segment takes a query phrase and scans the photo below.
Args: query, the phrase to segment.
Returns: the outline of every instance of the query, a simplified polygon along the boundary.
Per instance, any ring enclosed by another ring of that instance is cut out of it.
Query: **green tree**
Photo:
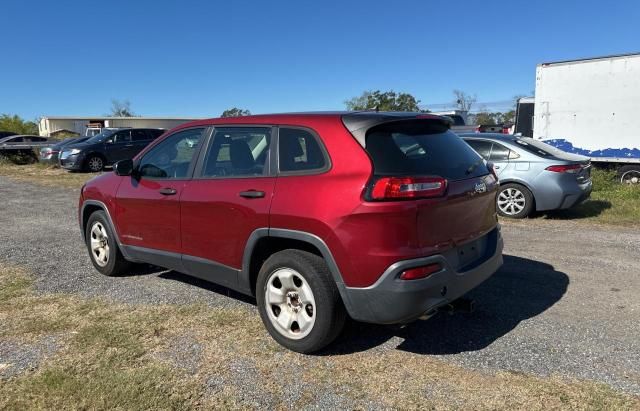
[[[134,117],[136,116],[131,108],[131,104],[129,100],[125,100],[121,101],[116,99],[111,100],[112,105],[111,108],[111,113],[107,116],[114,117]]]
[[[229,117],[238,117],[251,115],[251,113],[249,110],[237,108],[238,107],[234,107],[223,111],[223,112],[220,117],[224,118]]]
[[[397,93],[393,90],[385,92],[378,90],[373,91],[366,91],[361,95],[345,101],[346,108],[352,111],[369,110],[388,111],[421,112],[419,105],[420,101],[410,94],[406,93]]]
[[[488,112],[486,111],[482,111],[484,112],[479,112],[474,115],[474,123],[478,125],[496,125],[495,113]]]
[[[10,131],[19,134],[23,134],[38,135],[38,125],[33,121],[26,121],[17,115],[2,114],[0,117],[0,131]]]

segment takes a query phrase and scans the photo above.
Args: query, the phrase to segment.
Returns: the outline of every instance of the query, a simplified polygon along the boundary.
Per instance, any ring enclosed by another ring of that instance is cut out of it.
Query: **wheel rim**
[[[316,311],[315,299],[310,286],[304,277],[298,272],[290,268],[281,268],[272,273],[268,279],[265,294],[265,307],[269,320],[275,329],[282,335],[290,339],[302,339],[310,333],[315,323]]]
[[[632,184],[640,184],[640,171],[635,170],[631,170],[626,172],[621,176],[621,183]]]
[[[94,157],[89,160],[89,166],[90,170],[95,171],[99,171],[102,169],[103,165],[102,159],[101,159],[98,157]]]
[[[515,188],[508,188],[501,191],[498,196],[497,203],[498,207],[500,211],[507,215],[514,215],[518,214],[523,211],[526,205],[526,199],[523,192]]]
[[[103,224],[99,222],[93,223],[90,233],[90,241],[92,258],[101,268],[107,265],[109,261],[109,245],[107,232]]]

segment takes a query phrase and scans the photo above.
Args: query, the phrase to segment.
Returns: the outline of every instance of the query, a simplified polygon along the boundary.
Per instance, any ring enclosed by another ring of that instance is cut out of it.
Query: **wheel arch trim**
[[[351,305],[346,287],[344,283],[342,275],[334,258],[327,244],[317,235],[307,232],[295,230],[278,228],[260,228],[253,231],[246,243],[242,263],[242,269],[239,274],[238,282],[239,286],[245,293],[252,294],[251,273],[251,260],[256,245],[261,238],[270,237],[289,239],[301,241],[309,244],[317,248],[326,262],[333,279],[335,282],[346,309],[350,312]]]
[[[116,227],[114,223],[109,210],[106,204],[100,201],[96,200],[85,200],[82,205],[79,222],[83,242],[86,242],[86,238],[85,234],[86,228],[84,225],[85,217],[85,211],[88,206],[95,206],[99,208],[104,211],[111,229],[115,238],[118,247],[126,260],[129,257],[126,252],[124,247],[123,247],[117,232]]]

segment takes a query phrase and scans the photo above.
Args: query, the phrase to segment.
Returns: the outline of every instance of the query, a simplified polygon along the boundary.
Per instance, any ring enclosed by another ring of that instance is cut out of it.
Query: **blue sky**
[[[344,109],[343,101],[368,89],[394,90],[412,93],[426,105],[451,102],[454,87],[476,95],[481,102],[505,101],[517,94],[529,94],[534,88],[535,65],[539,62],[640,51],[640,1],[597,2],[581,1],[342,1],[174,1],[48,1],[8,0],[1,5],[2,57],[0,64],[0,113],[14,113],[30,119],[43,115],[102,115],[109,111],[111,99],[129,99],[136,114],[151,116],[216,117],[225,109],[236,105],[256,113],[290,111]]]

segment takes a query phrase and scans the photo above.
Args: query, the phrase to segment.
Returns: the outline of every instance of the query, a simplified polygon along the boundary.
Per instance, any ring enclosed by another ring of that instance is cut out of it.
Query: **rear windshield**
[[[482,158],[467,144],[444,125],[438,122],[419,120],[388,123],[374,127],[367,132],[365,148],[374,163],[374,174],[379,175],[439,176],[452,180],[457,180],[485,175],[489,173]]]
[[[542,142],[534,139],[527,137],[516,138],[515,142],[518,146],[527,151],[542,157],[557,157],[562,158],[566,153],[552,146]]]

